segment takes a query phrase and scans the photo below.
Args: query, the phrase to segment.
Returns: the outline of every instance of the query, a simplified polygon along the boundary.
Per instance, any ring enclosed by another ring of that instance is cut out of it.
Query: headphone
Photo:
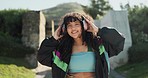
[[[83,23],[84,30],[87,30],[88,26],[87,28],[87,24],[84,16],[80,17],[82,18],[82,20],[78,20]],[[63,21],[62,26],[60,31],[60,35],[64,35],[66,32],[65,31],[65,27],[66,27]]]

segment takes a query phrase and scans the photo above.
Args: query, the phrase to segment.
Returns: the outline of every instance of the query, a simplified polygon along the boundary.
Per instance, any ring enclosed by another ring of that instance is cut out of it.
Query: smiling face
[[[76,20],[77,21],[69,22],[67,25],[67,31],[70,36],[75,39],[78,38],[82,38],[82,34],[81,36],[82,32],[82,27],[80,21]]]

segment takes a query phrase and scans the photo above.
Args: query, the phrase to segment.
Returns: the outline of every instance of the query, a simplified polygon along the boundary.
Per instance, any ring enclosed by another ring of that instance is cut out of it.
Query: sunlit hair
[[[72,12],[66,14],[59,20],[62,21],[64,23],[66,23],[74,21],[75,20],[71,20],[67,21],[65,19],[69,17],[72,17],[77,19],[81,21],[82,21],[82,17],[84,17],[92,22],[94,22],[93,18],[89,15],[84,13]]]

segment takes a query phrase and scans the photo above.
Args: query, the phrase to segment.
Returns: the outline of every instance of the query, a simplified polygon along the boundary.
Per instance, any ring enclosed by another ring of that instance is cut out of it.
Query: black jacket
[[[110,57],[118,54],[123,50],[125,38],[116,30],[112,28],[109,28],[105,27],[101,29],[100,28],[98,34],[96,34],[100,37],[94,38],[94,42],[97,44],[99,44],[99,46],[95,45],[98,47],[100,47],[100,45],[104,45],[102,46],[106,49],[104,50],[103,51],[103,53],[99,51],[102,51],[102,50],[95,50],[95,59],[96,57],[95,72],[96,78],[108,78],[108,66],[107,62],[108,63],[105,56],[105,52],[107,52],[108,56]],[[68,54],[67,57],[69,58],[62,60],[60,58],[60,52],[56,51],[57,47],[60,42],[56,40],[52,37],[44,39],[38,51],[37,58],[40,63],[47,66],[52,67],[52,78],[65,78],[65,76],[67,72],[68,66],[70,59],[71,54]]]

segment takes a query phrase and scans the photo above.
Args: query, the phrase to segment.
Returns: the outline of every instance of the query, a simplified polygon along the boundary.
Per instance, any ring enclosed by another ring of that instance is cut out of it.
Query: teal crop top
[[[88,52],[84,52],[74,53],[72,54],[69,66],[69,71],[70,73],[83,72],[94,72],[95,70],[95,55],[94,54],[96,53],[89,51]]]

